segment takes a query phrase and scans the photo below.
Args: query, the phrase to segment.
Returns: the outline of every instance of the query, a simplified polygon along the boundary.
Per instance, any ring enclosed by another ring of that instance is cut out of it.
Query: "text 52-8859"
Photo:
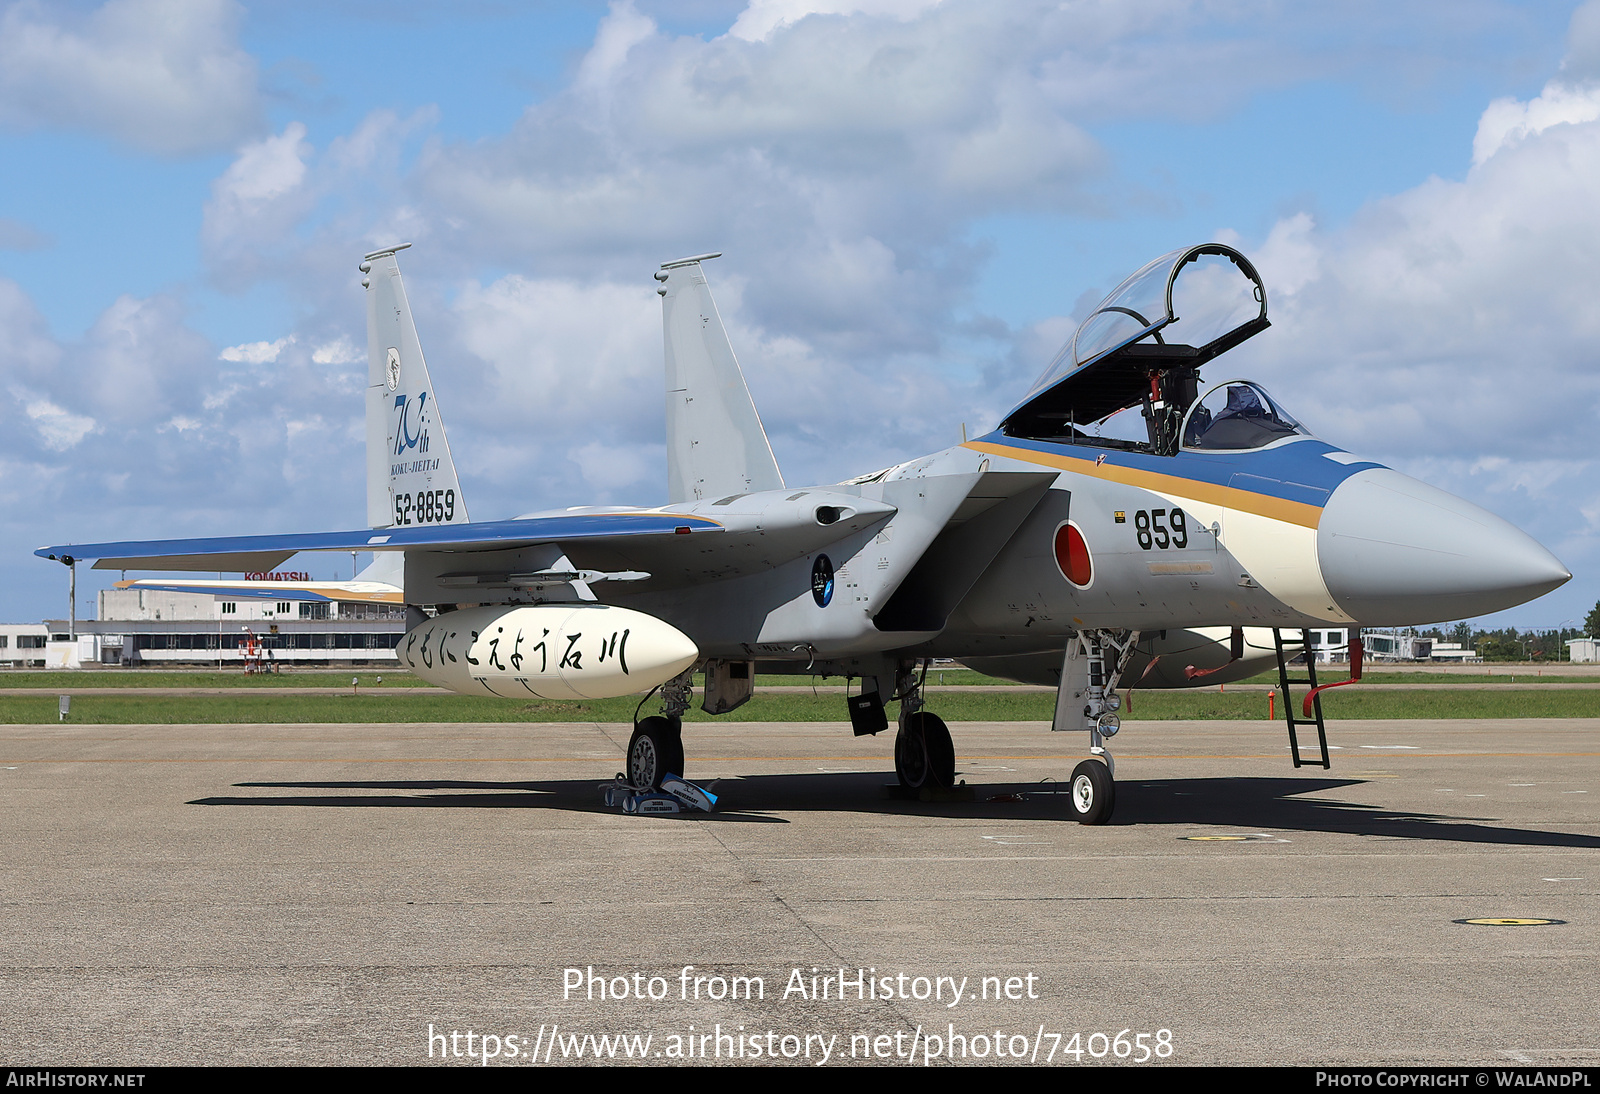
[[[452,488],[411,493],[398,493],[394,495],[395,525],[410,525],[448,522],[453,519],[455,504],[455,492]]]

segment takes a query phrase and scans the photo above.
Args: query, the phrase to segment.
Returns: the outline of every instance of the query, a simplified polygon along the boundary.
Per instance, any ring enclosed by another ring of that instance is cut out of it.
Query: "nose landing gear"
[[[1118,732],[1120,699],[1114,690],[1134,652],[1140,633],[1084,630],[1069,641],[1065,654],[1052,727],[1053,731],[1088,730],[1092,758],[1081,762],[1074,770],[1069,787],[1072,812],[1081,824],[1098,825],[1109,822],[1115,804],[1114,759],[1104,743]]]

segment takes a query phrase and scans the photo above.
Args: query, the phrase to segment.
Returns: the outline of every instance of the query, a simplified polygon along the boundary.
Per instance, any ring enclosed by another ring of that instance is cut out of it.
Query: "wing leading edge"
[[[422,549],[465,551],[511,548],[541,544],[658,537],[723,531],[721,522],[683,514],[651,512],[628,512],[547,516],[465,524],[313,533],[57,545],[39,548],[34,553],[40,557],[65,562],[94,558],[97,569],[144,569],[243,572],[271,570],[300,551],[400,551]]]

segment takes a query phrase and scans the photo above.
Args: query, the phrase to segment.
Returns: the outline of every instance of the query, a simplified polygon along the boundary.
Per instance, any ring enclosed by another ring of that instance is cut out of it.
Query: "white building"
[[[47,657],[47,645],[50,637],[48,629],[44,624],[0,624],[0,666],[7,666],[15,668],[44,667]]]
[[[1447,647],[1431,638],[1388,631],[1362,630],[1361,634],[1364,650],[1364,658],[1368,661],[1396,661],[1417,662],[1433,660],[1459,660]],[[1351,636],[1350,628],[1310,629],[1309,636],[1314,654],[1319,663],[1345,662],[1349,660],[1348,644]],[[1477,659],[1474,651],[1467,651],[1470,659]]]
[[[1565,641],[1568,651],[1568,660],[1575,662],[1591,662],[1600,661],[1600,639],[1587,637]]]
[[[407,626],[404,605],[330,598],[279,600],[268,585],[259,592],[252,590],[223,594],[131,588],[105,590],[99,593],[97,619],[77,622],[77,641],[67,641],[67,622],[50,620],[36,629],[52,638],[37,657],[49,667],[75,667],[93,665],[203,664],[216,666],[256,664],[268,669],[284,665],[387,665],[397,663],[394,651]]]

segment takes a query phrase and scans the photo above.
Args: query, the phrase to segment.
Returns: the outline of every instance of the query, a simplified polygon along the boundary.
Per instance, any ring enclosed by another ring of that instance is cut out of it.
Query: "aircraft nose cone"
[[[1419,624],[1466,618],[1520,605],[1560,586],[1572,577],[1568,569],[1539,543],[1504,520],[1468,502],[1387,468],[1361,471],[1337,487],[1325,507],[1318,531],[1319,560],[1327,588],[1344,612],[1363,624],[1375,625]]]

